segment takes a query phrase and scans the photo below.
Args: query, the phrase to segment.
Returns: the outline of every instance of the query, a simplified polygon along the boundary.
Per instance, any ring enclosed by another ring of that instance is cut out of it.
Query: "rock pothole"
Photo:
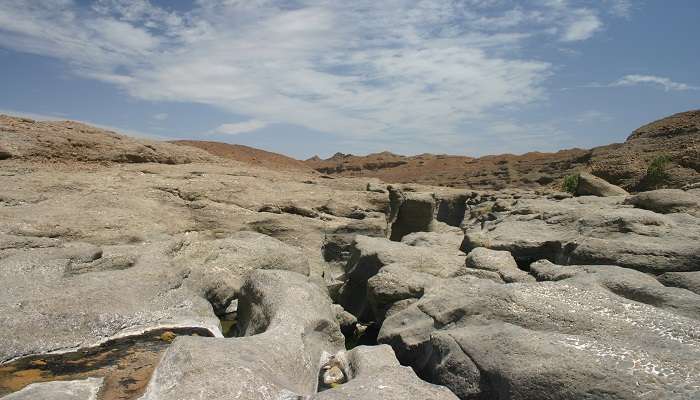
[[[198,336],[209,337],[213,336],[208,330],[199,328],[175,328],[154,330],[141,335],[115,339],[98,346],[60,354],[45,354],[25,357],[0,366],[0,397],[18,391],[33,383],[56,381],[82,380],[88,378],[103,378],[104,382],[98,396],[99,400],[127,400],[138,399],[143,393],[163,353],[177,336]]]

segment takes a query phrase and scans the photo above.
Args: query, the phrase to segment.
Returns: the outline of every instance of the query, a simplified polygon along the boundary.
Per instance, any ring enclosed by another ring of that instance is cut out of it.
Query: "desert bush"
[[[575,193],[578,187],[579,181],[579,174],[573,174],[565,177],[563,182],[562,187],[563,190],[572,194],[576,194]]]
[[[658,187],[668,180],[669,177],[667,171],[668,164],[672,161],[668,155],[659,155],[652,160],[648,166],[645,178],[645,181],[652,187]]]

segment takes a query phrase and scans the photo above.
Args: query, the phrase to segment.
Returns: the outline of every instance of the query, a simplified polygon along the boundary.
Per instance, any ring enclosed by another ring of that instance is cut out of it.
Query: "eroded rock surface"
[[[562,200],[536,199],[519,199],[503,211],[494,213],[494,218],[482,227],[478,224],[468,227],[462,247],[466,252],[478,247],[510,251],[521,266],[545,258],[561,264],[611,264],[653,273],[693,271],[700,269],[700,219],[687,214],[662,214],[622,205],[623,197],[609,197],[601,198],[588,196]]]
[[[169,400],[205,398],[228,399],[567,399],[696,399],[700,394],[700,278],[700,222],[697,211],[698,189],[652,191],[629,195],[618,190],[579,197],[555,191],[498,190],[486,192],[411,185],[390,188],[376,180],[335,178],[302,169],[275,171],[216,157],[193,148],[136,140],[75,123],[47,123],[4,117],[0,119],[0,167],[0,390],[12,398],[42,398],[44,392],[80,388],[90,377],[100,400],[124,399]],[[689,154],[673,160],[672,172],[693,169],[693,126],[681,120],[676,130],[650,126],[627,141],[644,150],[660,139],[688,144]],[[563,170],[595,161],[595,150],[558,154],[566,164],[518,176],[547,186]],[[513,169],[508,157],[491,160],[504,180]],[[631,189],[640,186],[638,167],[633,176],[609,178]],[[690,174],[671,182],[675,185],[690,179]]]
[[[625,190],[589,173],[580,173],[578,177],[578,185],[576,189],[576,195],[583,196],[590,195],[603,197],[616,196],[621,196],[629,194]]]
[[[4,400],[97,400],[99,391],[102,385],[102,379],[93,378],[89,378],[81,381],[57,381],[32,384],[17,392],[3,397]]]
[[[462,399],[481,398],[559,399],[582,398],[693,398],[700,390],[698,378],[700,343],[697,321],[678,313],[623,298],[600,284],[567,279],[555,282],[509,284],[505,285],[479,279],[467,281],[445,280],[426,292],[419,300],[388,315],[379,334],[378,342],[392,345],[401,362],[413,366],[425,379],[448,386]]]
[[[344,368],[349,376],[349,382],[310,397],[314,400],[363,400],[367,399],[390,400],[458,399],[447,388],[427,383],[419,379],[411,368],[399,365],[391,348],[385,345],[371,347],[367,346],[358,347],[344,354]]]
[[[292,272],[256,270],[252,272],[244,285],[239,301],[239,320],[237,328],[240,337],[227,339],[184,337],[177,338],[165,354],[143,399],[147,400],[166,399],[170,400],[200,398],[235,399],[268,399],[291,398],[295,395],[309,395],[316,392],[321,359],[324,353],[334,354],[343,347],[343,337],[331,307],[331,301],[322,289],[303,276]]]

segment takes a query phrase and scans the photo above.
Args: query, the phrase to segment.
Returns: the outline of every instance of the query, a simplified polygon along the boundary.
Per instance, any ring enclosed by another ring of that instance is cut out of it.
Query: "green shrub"
[[[578,187],[579,181],[579,174],[573,174],[565,177],[563,182],[562,187],[563,190],[572,194],[576,194],[575,193]]]
[[[659,155],[652,160],[647,168],[645,180],[651,187],[658,187],[668,180],[669,177],[666,170],[667,170],[668,164],[672,161],[668,155]]]

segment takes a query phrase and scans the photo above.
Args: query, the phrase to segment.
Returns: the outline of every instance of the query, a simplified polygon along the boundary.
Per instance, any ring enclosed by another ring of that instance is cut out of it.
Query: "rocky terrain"
[[[188,140],[178,140],[169,142],[179,145],[196,147],[223,158],[231,159],[245,163],[268,168],[268,169],[311,172],[311,168],[303,162],[283,155],[262,150],[242,145],[208,141]]]
[[[407,157],[385,152],[363,156],[339,153],[325,160],[315,157],[305,161],[309,166],[325,174],[333,174],[350,177],[374,177],[390,183],[416,183],[477,189],[499,189],[513,187],[535,189],[559,185],[563,177],[579,171],[588,171],[630,191],[647,190],[653,188],[652,183],[645,179],[648,166],[657,156],[666,155],[670,161],[668,168],[669,179],[664,182],[665,187],[676,188],[700,181],[700,109],[678,114],[653,122],[634,131],[624,143],[607,145],[588,150],[578,149],[563,150],[555,153],[533,152],[521,155],[506,154],[474,158],[462,156],[425,154]]]
[[[260,166],[190,146],[138,140],[73,122],[44,122],[1,116],[0,127],[0,399],[142,399],[147,400],[234,399],[558,399],[700,399],[700,188],[692,174],[682,178],[683,187],[646,191],[624,184],[633,194],[594,175],[581,173],[571,194],[545,188],[481,190],[407,184],[387,186],[381,180]],[[639,129],[629,140],[652,146],[659,137],[688,144],[683,151],[697,151],[697,143],[682,120],[676,128],[655,124]],[[698,158],[673,156],[673,169],[690,169]],[[616,169],[612,161],[592,171],[599,176]]]

